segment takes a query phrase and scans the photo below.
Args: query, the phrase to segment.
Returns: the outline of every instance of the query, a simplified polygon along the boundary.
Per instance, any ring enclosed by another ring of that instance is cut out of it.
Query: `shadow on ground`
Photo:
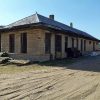
[[[90,57],[85,57],[70,59],[65,59],[61,60],[49,61],[37,63],[40,65],[45,66],[59,67],[63,67],[67,69],[80,70],[85,71],[100,72],[100,56],[91,57],[89,56]]]

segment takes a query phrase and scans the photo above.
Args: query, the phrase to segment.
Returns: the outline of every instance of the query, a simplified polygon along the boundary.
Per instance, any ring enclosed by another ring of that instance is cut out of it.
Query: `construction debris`
[[[26,65],[30,63],[30,61],[28,60],[10,60],[9,62],[12,64],[22,65]]]

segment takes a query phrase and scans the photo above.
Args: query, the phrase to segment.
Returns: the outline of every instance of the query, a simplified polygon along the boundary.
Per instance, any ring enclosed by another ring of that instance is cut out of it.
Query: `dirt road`
[[[22,73],[16,74],[8,74],[0,75],[0,100],[100,100],[100,67],[100,57],[95,57],[93,58],[88,58],[80,61],[69,66],[65,66],[65,68],[54,67],[52,68],[45,69],[41,71],[30,71]]]

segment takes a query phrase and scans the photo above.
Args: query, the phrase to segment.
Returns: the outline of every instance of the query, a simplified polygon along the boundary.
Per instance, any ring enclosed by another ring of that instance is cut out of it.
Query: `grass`
[[[90,59],[91,57],[86,56],[82,56],[78,58],[73,58],[63,59],[51,61],[47,61],[38,63],[39,65],[44,66],[51,66],[54,67],[52,66],[58,67],[62,67],[67,66],[76,62],[86,59]]]
[[[5,64],[0,64],[0,74],[11,74],[24,72],[27,71],[25,72],[29,71],[40,70],[47,69],[51,67],[64,67],[76,62],[86,58],[83,57],[78,58],[76,59],[77,58],[71,59],[63,59],[59,60],[49,61],[41,62],[34,64],[23,66],[19,66],[11,64],[6,65],[8,64],[3,65]]]
[[[38,64],[44,66],[42,65],[48,66],[52,66],[61,67],[66,66],[75,62],[77,60],[75,59],[62,59],[60,60],[48,61],[38,63]]]
[[[34,65],[20,66],[14,65],[8,64],[10,65],[4,65],[0,64],[0,74],[11,74],[25,72],[30,71],[39,70],[48,69],[48,67],[44,66]]]

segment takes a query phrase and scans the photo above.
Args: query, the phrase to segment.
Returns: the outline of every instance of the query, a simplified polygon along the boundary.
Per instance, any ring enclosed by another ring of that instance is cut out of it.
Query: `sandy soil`
[[[1,74],[0,77],[0,100],[100,100],[100,67],[100,57],[95,57],[93,58],[88,58],[76,63],[69,66],[65,66],[64,68],[54,67],[49,69],[45,69],[40,71],[31,71],[25,72],[18,74]]]

